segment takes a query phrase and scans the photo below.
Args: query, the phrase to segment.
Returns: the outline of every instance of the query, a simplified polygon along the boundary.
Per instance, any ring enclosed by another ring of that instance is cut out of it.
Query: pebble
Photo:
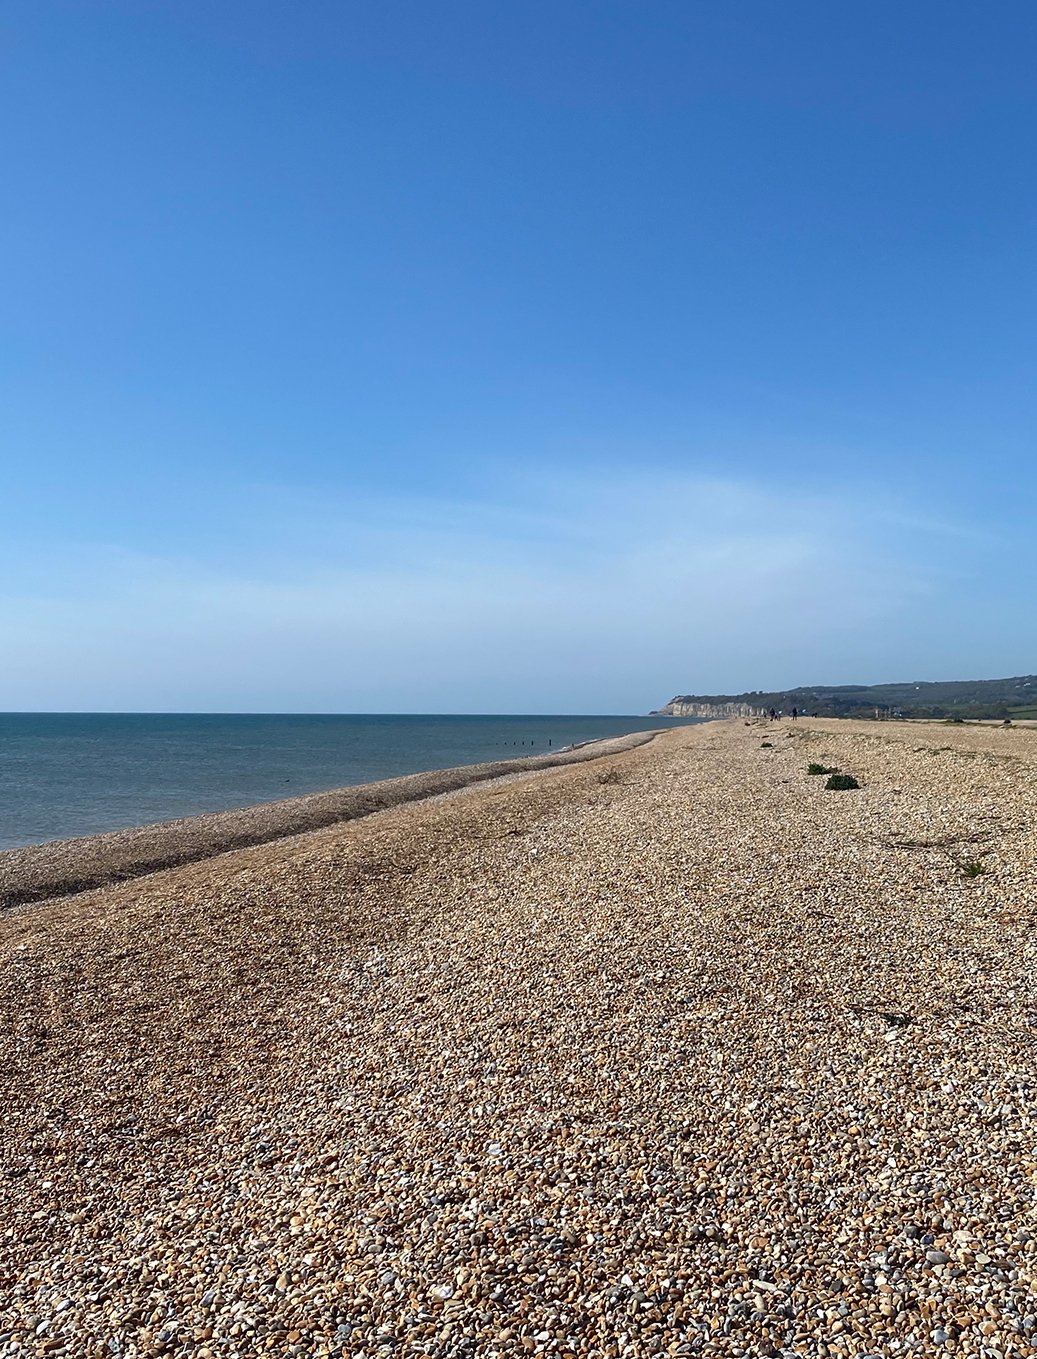
[[[1037,987],[1037,732],[919,724],[801,721],[777,747],[760,752],[760,728],[737,721],[669,731],[648,745],[592,762],[504,780],[61,901],[15,908],[0,917],[0,1276],[0,1356],[301,1356],[640,1359],[648,1355],[881,1357],[933,1353],[964,1359],[1037,1356],[1034,1263]],[[834,798],[804,772],[811,760],[855,773],[862,789]],[[967,879],[960,864],[979,858],[987,872]]]

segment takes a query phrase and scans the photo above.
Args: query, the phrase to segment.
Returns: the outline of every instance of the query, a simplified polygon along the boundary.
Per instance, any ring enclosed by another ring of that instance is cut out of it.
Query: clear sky
[[[0,553],[0,709],[643,712],[681,691],[733,691],[804,683],[990,677],[1036,671],[1037,7],[1032,1],[824,0],[465,0],[9,0],[0,11],[0,455],[3,459]]]

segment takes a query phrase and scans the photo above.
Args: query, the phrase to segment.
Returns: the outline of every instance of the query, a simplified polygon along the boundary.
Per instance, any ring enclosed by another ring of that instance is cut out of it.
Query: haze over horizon
[[[802,685],[1005,677],[1037,671],[1029,622],[1037,592],[1034,431],[1037,13],[1031,5],[746,3],[736,8],[669,3],[385,3],[14,0],[0,18],[4,128],[2,373],[5,532],[0,542],[0,711],[646,712],[678,693],[734,693]]]

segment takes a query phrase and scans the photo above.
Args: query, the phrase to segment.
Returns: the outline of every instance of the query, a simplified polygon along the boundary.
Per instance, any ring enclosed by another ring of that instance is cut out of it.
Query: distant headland
[[[832,717],[877,718],[942,718],[1020,720],[1037,719],[1037,674],[1003,679],[938,682],[918,681],[874,685],[804,686],[782,691],[749,691],[734,695],[678,695],[657,711],[660,715],[716,717],[747,716],[773,709],[788,712],[795,706],[800,712]]]

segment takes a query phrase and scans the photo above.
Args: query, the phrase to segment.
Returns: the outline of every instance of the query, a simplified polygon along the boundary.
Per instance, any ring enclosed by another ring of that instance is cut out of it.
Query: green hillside
[[[680,695],[670,701],[675,704],[747,704],[756,708],[789,711],[793,706],[803,712],[820,715],[865,717],[886,716],[941,718],[1016,718],[1037,717],[1037,676],[1029,675],[1005,679],[940,682],[921,681],[864,686],[804,686],[784,691],[751,691],[734,695]]]

